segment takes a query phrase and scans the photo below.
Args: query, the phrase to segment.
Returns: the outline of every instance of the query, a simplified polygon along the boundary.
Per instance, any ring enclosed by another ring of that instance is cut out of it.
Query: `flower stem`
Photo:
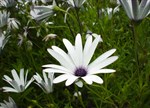
[[[82,99],[82,95],[79,94],[78,88],[75,84],[75,91],[77,92],[77,96],[82,106],[82,108],[86,108],[84,104]]]
[[[80,34],[82,34],[82,26],[79,15],[79,11],[80,9],[76,7],[75,9],[77,17],[77,21],[79,25],[80,30]]]
[[[140,69],[139,57],[138,48],[139,50],[138,46],[139,48],[138,41],[137,28],[138,27],[137,23],[133,21],[132,24],[132,30],[134,42],[134,50],[136,63],[136,67],[139,75]]]

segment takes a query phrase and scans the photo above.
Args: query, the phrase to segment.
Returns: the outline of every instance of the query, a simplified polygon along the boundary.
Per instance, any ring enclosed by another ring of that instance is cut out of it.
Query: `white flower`
[[[8,37],[4,36],[4,34],[0,29],[0,50],[2,50],[7,42],[9,37],[8,35]]]
[[[117,6],[113,9],[114,8],[109,8],[109,7],[105,9],[102,9],[102,11],[106,17],[107,15],[109,20],[110,19],[111,19],[113,15],[114,14],[119,11],[119,5]]]
[[[79,8],[83,5],[86,0],[67,0],[68,4],[69,4],[73,7],[75,7]]]
[[[75,92],[74,95],[76,97],[81,96],[81,92],[79,91],[77,92]]]
[[[126,12],[128,16],[131,20],[135,20],[136,21],[141,20],[147,16],[148,16],[148,15],[150,12],[150,0],[142,0],[140,4],[139,1],[140,0],[120,0],[120,1]]]
[[[13,0],[1,0],[0,2],[0,6],[6,7],[6,8],[14,6],[16,2]]]
[[[103,41],[101,37],[102,36],[95,33],[93,33],[89,30],[88,29],[86,36],[86,40],[89,36],[93,36],[94,38],[99,37],[100,37],[99,40],[99,42],[103,42]]]
[[[19,29],[18,25],[20,25],[20,23],[17,19],[13,18],[9,18],[8,21],[8,29],[11,29],[9,30],[14,29]]]
[[[53,15],[53,10],[56,5],[55,0],[54,0],[52,5],[44,6],[33,6],[30,12],[31,15],[33,19],[37,20],[38,21],[45,19],[52,15]]]
[[[53,0],[41,0],[42,3],[46,4],[47,2],[51,2]]]
[[[43,72],[43,75],[44,81],[38,73],[35,73],[37,74],[33,76],[36,82],[36,83],[45,93],[49,93],[53,91],[53,81],[54,73],[48,73],[48,74],[47,76],[45,72]]]
[[[110,3],[120,5],[121,4],[119,0],[110,0]]]
[[[57,35],[55,34],[49,34],[43,38],[43,41],[48,41],[49,39],[53,39],[57,37]]]
[[[97,46],[99,42],[100,38],[99,36],[94,39],[92,43],[92,36],[89,36],[86,41],[83,49],[82,45],[82,41],[81,36],[79,33],[76,37],[75,42],[75,46],[70,43],[67,39],[63,39],[63,42],[68,52],[69,53],[64,52],[63,50],[56,46],[52,46],[52,49],[49,48],[47,49],[50,54],[61,64],[59,65],[54,64],[42,65],[47,69],[43,69],[44,72],[52,73],[50,72],[59,73],[63,74],[57,77],[53,80],[53,83],[58,83],[67,80],[65,84],[67,86],[68,86],[75,82],[78,85],[82,85],[80,79],[83,79],[87,84],[91,84],[94,82],[101,84],[103,83],[103,80],[98,76],[94,74],[103,73],[111,73],[116,71],[112,69],[102,69],[112,63],[118,59],[118,56],[111,56],[116,50],[117,49],[112,49],[106,52],[100,56],[95,60],[91,63],[90,62]],[[78,82],[79,80],[80,84]]]
[[[0,103],[0,108],[17,108],[17,106],[13,99],[10,97],[9,96],[9,101],[8,102],[4,100],[4,103]]]
[[[33,82],[33,78],[31,78],[28,82],[27,80],[28,70],[27,70],[24,78],[24,69],[20,69],[20,79],[19,77],[16,71],[17,70],[12,69],[14,70],[11,70],[12,75],[13,77],[13,78],[12,80],[9,76],[5,75],[4,76],[3,80],[4,80],[9,83],[12,87],[13,88],[9,87],[3,87],[4,92],[16,92],[17,93],[22,92]]]
[[[2,27],[6,25],[9,17],[10,15],[9,11],[8,13],[5,11],[0,11],[0,27]]]

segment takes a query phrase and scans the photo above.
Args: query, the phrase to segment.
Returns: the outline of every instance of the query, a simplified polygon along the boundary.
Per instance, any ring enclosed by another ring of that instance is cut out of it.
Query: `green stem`
[[[82,106],[82,108],[86,108],[84,104],[82,99],[82,95],[79,94],[78,88],[75,84],[75,91],[77,92],[77,96]]]
[[[36,100],[32,100],[26,97],[25,98],[26,100],[33,103],[35,105],[39,108],[43,108],[44,107],[40,106]]]
[[[74,21],[76,19],[69,13],[62,9],[57,6],[56,5],[55,10],[62,12],[62,16],[64,12],[65,13],[69,15]],[[75,36],[72,29],[71,28],[71,27],[68,20],[66,18],[66,23],[69,28],[70,32],[71,33],[74,38]]]
[[[75,8],[76,13],[77,17],[77,21],[80,29],[80,33],[82,36],[82,26],[79,15],[79,8]]]
[[[138,47],[138,41],[137,28],[138,24],[137,26],[136,22],[132,22],[132,30],[134,41],[134,50],[136,63],[136,67],[139,75],[140,70],[140,66],[139,57],[138,51],[139,47],[138,49],[139,45]]]

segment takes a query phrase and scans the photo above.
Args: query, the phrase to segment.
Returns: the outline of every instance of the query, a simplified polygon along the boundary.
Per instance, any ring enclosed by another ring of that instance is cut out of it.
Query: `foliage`
[[[23,92],[18,94],[14,93],[5,93],[0,89],[0,102],[3,102],[3,100],[8,100],[8,97],[11,96],[19,108],[81,108],[84,106],[88,108],[149,108],[150,104],[149,98],[150,96],[150,37],[150,19],[148,16],[142,20],[135,22],[129,19],[124,11],[122,6],[119,7],[119,11],[113,14],[111,19],[109,19],[109,16],[101,12],[102,8],[106,9],[107,7],[114,8],[118,5],[111,2],[103,0],[86,0],[84,4],[79,8],[70,6],[66,1],[62,0],[56,0],[56,5],[53,9],[53,14],[46,18],[40,21],[36,21],[30,14],[30,12],[34,5],[44,5],[41,1],[35,3],[29,2],[20,2],[18,1],[13,5],[9,7],[1,6],[1,11],[5,11],[10,12],[10,18],[16,18],[20,23],[19,28],[8,29],[7,24],[0,28],[1,30],[6,32],[5,36],[9,37],[9,39],[5,46],[0,52],[0,80],[0,88],[2,87],[7,85],[5,81],[2,81],[3,75],[11,76],[11,70],[15,69],[19,72],[20,68],[28,69],[29,72],[28,75],[30,78],[37,73],[42,76],[42,65],[47,64],[54,63],[58,64],[58,62],[48,54],[47,49],[54,45],[66,50],[61,39],[65,38],[73,43],[76,35],[78,33],[82,34],[82,39],[85,40],[87,31],[89,30],[94,33],[100,34],[103,40],[103,42],[99,44],[94,54],[93,60],[101,54],[113,48],[118,50],[114,53],[120,57],[116,62],[108,67],[116,70],[116,72],[111,74],[98,74],[104,79],[104,83],[100,85],[95,83],[91,85],[84,84],[83,88],[78,88],[74,85],[66,87],[64,83],[56,84],[53,85],[53,92],[48,94],[44,93],[37,85],[33,83]],[[54,38],[48,37],[47,41],[42,40],[49,34],[54,34],[58,35]],[[81,96],[75,97],[74,92],[81,91]],[[51,0],[48,1],[50,2],[44,3],[45,6],[52,5]],[[135,33],[137,37],[135,43],[135,38],[133,33]],[[138,55],[138,61],[137,59],[136,52]],[[70,8],[67,12],[68,6]],[[137,46],[134,44],[137,43]]]

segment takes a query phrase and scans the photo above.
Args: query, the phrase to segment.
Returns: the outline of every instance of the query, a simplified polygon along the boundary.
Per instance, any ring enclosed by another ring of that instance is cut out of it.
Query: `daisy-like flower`
[[[102,14],[103,12],[105,16],[108,16],[108,19],[111,19],[113,15],[114,14],[119,11],[119,6],[121,5],[116,6],[113,10],[113,8],[110,8],[102,9]]]
[[[36,82],[35,83],[46,93],[51,93],[53,90],[53,81],[54,73],[48,73],[48,74],[47,76],[45,72],[43,72],[43,75],[44,81],[38,73],[35,73],[37,74],[33,76]]]
[[[110,0],[110,3],[120,5],[120,1],[118,0]]]
[[[32,77],[28,82],[27,79],[28,71],[27,69],[26,74],[24,78],[24,69],[20,69],[20,79],[19,77],[16,71],[17,70],[12,69],[14,70],[11,70],[11,71],[13,78],[12,80],[9,76],[5,75],[4,74],[3,80],[4,80],[12,86],[13,87],[3,87],[1,88],[5,91],[3,92],[14,92],[18,93],[22,92],[32,83],[34,79]]]
[[[9,18],[8,21],[8,29],[19,29],[19,26],[17,26],[21,24],[20,23],[17,19],[13,18]]]
[[[81,83],[80,79],[83,79],[87,84],[91,84],[94,82],[101,84],[103,83],[103,80],[97,75],[94,74],[103,73],[111,73],[116,71],[112,69],[105,69],[103,68],[114,62],[118,59],[118,56],[111,56],[116,50],[117,49],[112,49],[106,52],[97,58],[97,59],[90,63],[91,60],[97,46],[99,42],[100,38],[99,36],[97,37],[92,41],[92,36],[89,36],[86,41],[83,49],[82,44],[81,34],[77,34],[75,41],[75,45],[72,45],[67,39],[63,39],[63,42],[68,52],[69,53],[64,52],[63,50],[56,46],[52,46],[52,49],[49,48],[47,49],[50,54],[60,63],[60,65],[52,64],[43,65],[43,67],[46,68],[42,70],[45,72],[52,73],[50,72],[59,73],[63,74],[57,77],[53,80],[53,83],[58,83],[67,80],[65,84],[67,86],[68,86],[75,82],[77,85],[81,85],[84,83]],[[80,83],[80,84],[78,83],[79,81]]]
[[[79,91],[77,92],[75,92],[74,95],[76,97],[81,96],[81,92]]]
[[[33,19],[37,20],[38,21],[45,19],[52,15],[53,15],[53,10],[56,5],[56,4],[55,0],[54,0],[52,5],[44,6],[33,6],[30,12],[31,15]]]
[[[136,21],[141,20],[147,16],[149,15],[150,11],[150,0],[142,0],[139,4],[139,0],[120,0],[120,1],[126,12],[128,16],[131,20],[135,20]]]
[[[103,42],[103,41],[101,37],[102,36],[95,33],[93,33],[89,30],[88,29],[86,36],[86,40],[89,36],[93,36],[94,38],[99,37],[100,37],[100,38],[99,42]]]
[[[0,108],[17,108],[17,106],[13,99],[10,97],[9,96],[9,101],[8,102],[4,100],[4,103],[0,103]]]
[[[83,5],[86,0],[67,0],[68,4],[69,4],[73,7],[75,7],[79,8]]]
[[[8,40],[9,36],[8,37],[4,36],[4,34],[0,29],[0,51],[3,49]]]
[[[8,13],[5,11],[0,11],[0,27],[2,27],[6,25],[9,17],[10,15],[9,11]]]
[[[14,6],[16,2],[14,1],[16,0],[1,0],[0,2],[0,6],[8,8],[9,7],[10,7]]]
[[[58,36],[55,34],[49,34],[43,38],[43,41],[48,41],[50,39],[54,39]]]

